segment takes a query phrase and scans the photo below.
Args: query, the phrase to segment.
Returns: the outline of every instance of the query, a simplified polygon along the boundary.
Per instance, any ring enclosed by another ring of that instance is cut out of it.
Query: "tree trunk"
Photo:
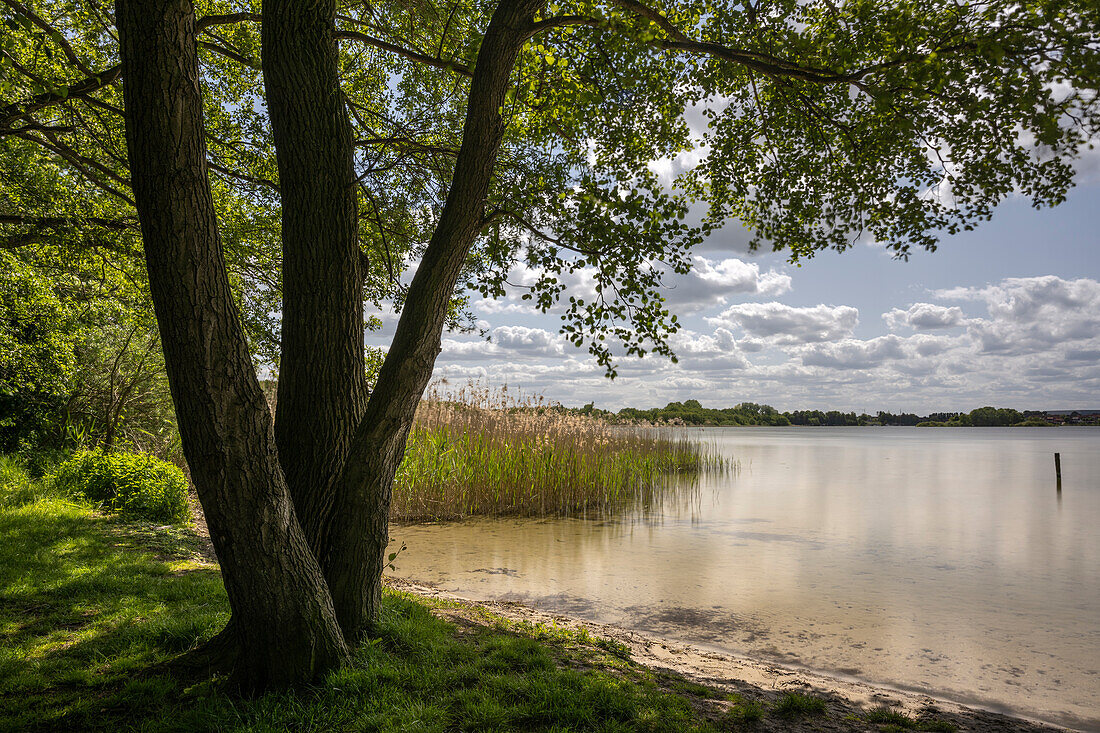
[[[256,378],[227,277],[207,174],[194,16],[190,0],[117,0],[116,15],[124,77],[126,130],[133,189],[140,220],[151,289],[185,455],[211,531],[233,614],[231,625],[237,638],[236,679],[247,690],[308,680],[344,662],[349,652],[338,627],[325,579],[297,521],[276,452],[271,418]]]
[[[514,63],[545,0],[502,0],[494,13],[480,48],[472,82],[462,143],[449,193],[438,225],[411,284],[396,332],[361,422],[354,435],[344,470],[335,488],[341,510],[330,515],[320,532],[325,541],[318,546],[318,557],[326,572],[337,615],[352,640],[375,623],[381,600],[381,578],[388,541],[388,520],[394,475],[400,463],[417,406],[432,373],[438,352],[446,312],[472,243],[483,226],[484,208],[495,161],[506,126],[501,114]]]
[[[262,65],[267,105],[277,154],[282,210],[283,282],[282,336],[275,432],[281,463],[300,521],[315,552],[324,541],[319,532],[339,503],[331,488],[344,463],[351,437],[363,413],[367,395],[364,358],[363,283],[358,243],[358,212],[353,161],[354,139],[339,81],[337,46],[333,35],[336,0],[263,0]]]

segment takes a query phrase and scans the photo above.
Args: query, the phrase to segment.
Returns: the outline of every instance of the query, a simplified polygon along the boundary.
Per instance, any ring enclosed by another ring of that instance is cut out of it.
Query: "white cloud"
[[[669,337],[669,344],[678,358],[680,365],[678,370],[685,371],[711,372],[715,371],[742,370],[751,366],[739,347],[731,331],[724,328],[717,328],[713,335],[700,334],[693,331],[682,331]]]
[[[562,336],[542,329],[519,326],[502,326],[492,330],[491,338],[503,349],[530,355],[549,356],[561,356],[564,352]]]
[[[965,318],[962,309],[956,306],[949,307],[926,303],[917,303],[912,305],[906,310],[895,308],[882,316],[891,330],[897,330],[906,326],[919,331],[951,328],[962,324]]]
[[[804,366],[815,366],[836,369],[869,369],[877,367],[889,360],[903,359],[905,355],[902,349],[903,340],[893,334],[866,340],[846,339],[838,342],[815,344],[805,347],[801,352],[801,360]]]
[[[1086,278],[1067,280],[1051,275],[1026,278],[1010,278],[984,288],[956,288],[935,293],[941,298],[984,302],[989,317],[973,319],[967,322],[968,332],[984,353],[1017,354],[1048,352],[1053,348],[1100,337],[1100,282]]]
[[[485,315],[501,314],[518,315],[533,315],[538,313],[538,309],[528,301],[515,301],[506,298],[504,299],[480,299],[473,302],[472,307],[477,313]]]
[[[520,326],[500,326],[489,331],[489,340],[473,340],[443,339],[439,360],[443,362],[449,360],[479,360],[529,358],[562,357],[565,353],[565,341],[560,335],[543,329]]]
[[[739,327],[751,336],[766,339],[778,345],[796,345],[840,340],[849,337],[858,323],[858,310],[849,306],[829,306],[823,304],[811,307],[795,307],[772,301],[765,303],[743,303],[732,306],[724,311],[716,318],[705,319],[714,326]]]
[[[690,313],[726,304],[730,295],[755,295],[778,296],[791,290],[791,276],[773,269],[761,273],[759,265],[735,258],[717,260],[695,257],[691,273],[684,275],[668,275],[662,294],[669,303],[673,312]]]
[[[459,336],[446,340],[436,375],[458,380],[477,379],[496,385],[509,384],[573,405],[594,401],[601,407],[652,406],[693,398],[718,406],[745,401],[767,402],[783,409],[801,408],[910,411],[969,409],[982,404],[1005,404],[1024,409],[1094,404],[1100,391],[1100,284],[1096,280],[1051,277],[1013,278],[977,287],[960,287],[932,293],[925,300],[886,310],[879,322],[880,336],[854,338],[860,311],[848,305],[793,306],[778,302],[717,304],[730,293],[749,294],[772,287],[785,291],[791,284],[771,285],[753,262],[718,258],[701,263],[699,271],[677,285],[711,307],[684,318],[685,329],[668,337],[680,363],[655,356],[620,359],[618,379],[609,382],[593,358],[571,346],[542,315],[529,319],[509,309],[497,310],[512,325],[489,328],[490,342]],[[570,283],[583,288],[587,278],[582,274]]]

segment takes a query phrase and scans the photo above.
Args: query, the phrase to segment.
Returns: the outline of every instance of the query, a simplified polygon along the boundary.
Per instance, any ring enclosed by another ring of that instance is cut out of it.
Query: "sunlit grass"
[[[401,520],[445,519],[479,515],[600,515],[619,509],[651,506],[659,502],[677,477],[694,476],[703,470],[724,468],[726,461],[697,441],[665,430],[613,426],[595,417],[562,411],[537,399],[511,396],[506,389],[496,392],[473,386],[447,394],[435,390],[422,402],[410,435],[405,459],[396,475],[391,517]]]

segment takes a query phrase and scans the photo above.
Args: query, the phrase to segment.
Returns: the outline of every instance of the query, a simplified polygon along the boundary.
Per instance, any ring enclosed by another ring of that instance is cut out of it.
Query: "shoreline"
[[[478,599],[443,590],[430,584],[384,576],[386,588],[424,598],[459,604],[475,615],[479,609],[513,622],[586,629],[596,636],[610,639],[627,647],[634,662],[658,671],[665,670],[699,683],[752,697],[766,697],[789,692],[799,692],[826,697],[832,710],[839,709],[840,714],[802,724],[789,722],[774,730],[809,731],[878,730],[873,726],[859,726],[852,716],[861,716],[874,709],[886,707],[913,717],[930,714],[955,724],[959,731],[1029,733],[1057,731],[1094,731],[1098,728],[1069,727],[994,709],[977,702],[959,702],[924,691],[865,681],[854,677],[739,655],[701,644],[670,639],[618,626],[585,620],[563,613],[544,611],[516,602]]]

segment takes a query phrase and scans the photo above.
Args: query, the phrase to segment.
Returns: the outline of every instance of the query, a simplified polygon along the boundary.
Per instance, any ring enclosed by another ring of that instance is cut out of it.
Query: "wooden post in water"
[[[1062,479],[1061,476],[1061,472],[1060,453],[1055,452],[1054,457],[1056,471],[1057,491],[1061,492],[1062,488],[1061,483]]]

